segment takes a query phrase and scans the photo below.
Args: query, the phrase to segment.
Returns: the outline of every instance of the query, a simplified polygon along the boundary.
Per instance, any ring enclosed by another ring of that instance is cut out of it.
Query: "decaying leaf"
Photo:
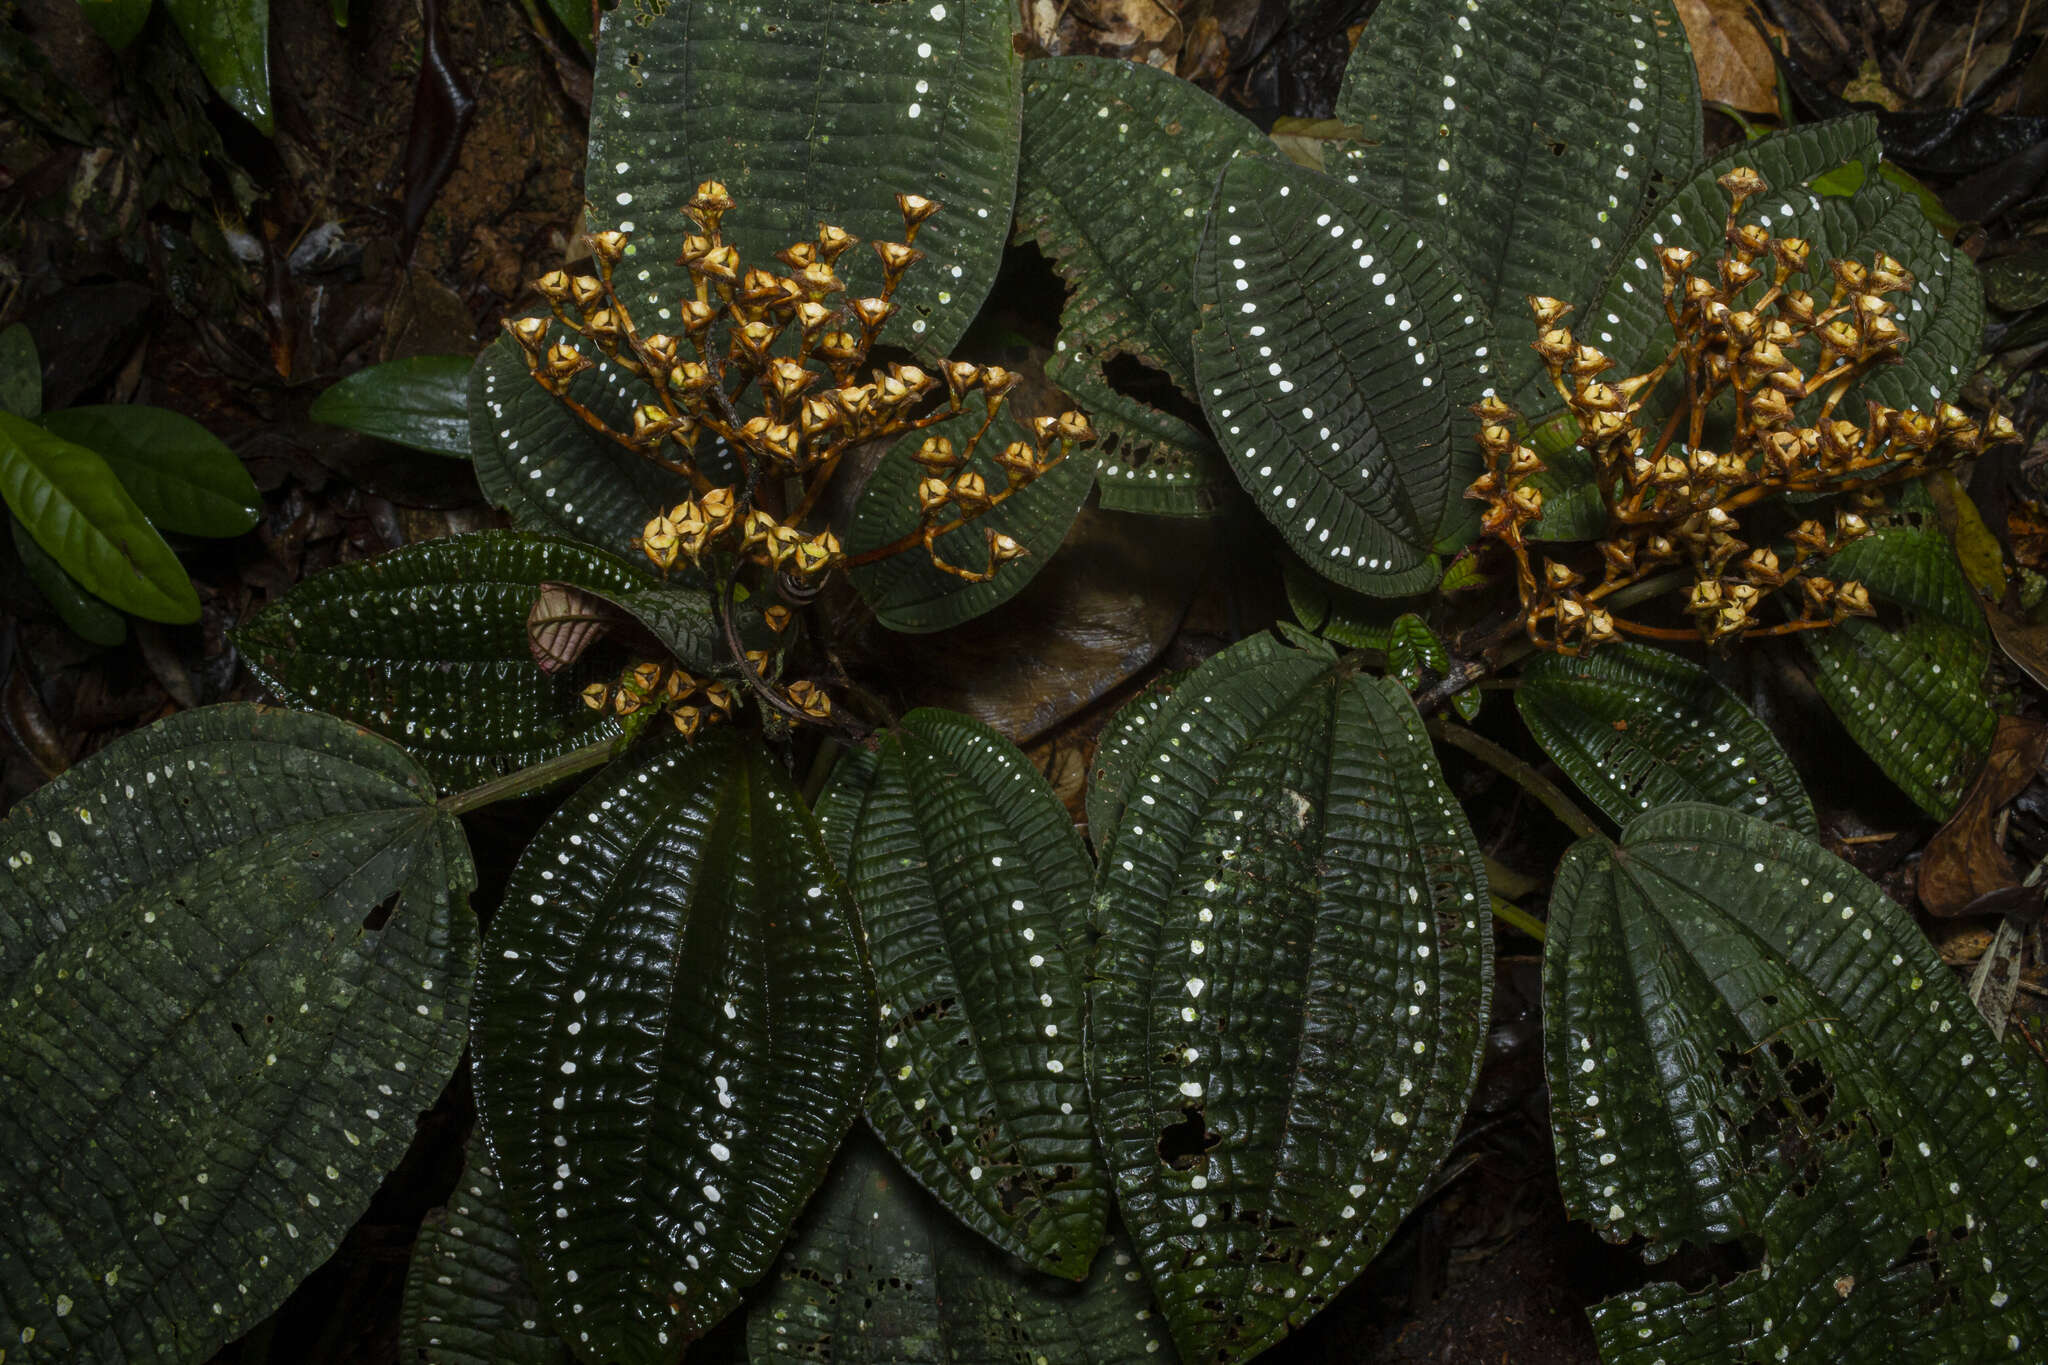
[[[1999,813],[2031,782],[2048,752],[2048,724],[2017,716],[2000,716],[1990,754],[1952,815],[1930,842],[1920,862],[1918,892],[1922,904],[1934,915],[1952,916],[1979,912],[1973,907],[1979,898],[2017,885],[2022,878],[2005,853],[1997,831]]]
[[[575,663],[585,651],[607,634],[621,613],[604,599],[565,583],[544,582],[527,618],[527,638],[535,663],[546,673],[553,674]]]

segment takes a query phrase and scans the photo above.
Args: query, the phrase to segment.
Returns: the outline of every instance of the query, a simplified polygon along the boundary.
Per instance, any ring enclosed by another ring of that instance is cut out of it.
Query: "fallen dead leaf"
[[[1931,839],[1920,861],[1917,884],[1920,901],[1931,914],[1946,916],[1980,913],[1993,907],[1977,905],[1981,898],[2017,885],[2021,877],[2008,858],[1997,833],[1998,814],[2032,781],[2048,751],[2048,725],[2026,718],[2005,715],[1999,719],[1991,753],[1952,816]]]
[[[1776,68],[1764,37],[1749,20],[1750,0],[1677,0],[1677,8],[1693,51],[1703,98],[1747,111],[1768,112],[1777,110]]]

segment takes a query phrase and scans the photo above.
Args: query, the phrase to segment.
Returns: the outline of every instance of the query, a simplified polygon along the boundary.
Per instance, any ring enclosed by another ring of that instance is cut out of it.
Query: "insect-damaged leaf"
[[[794,790],[760,743],[727,732],[608,771],[568,799],[520,858],[484,954],[474,1035],[478,1099],[538,1295],[556,1328],[589,1361],[666,1365],[736,1305],[741,1289],[765,1272],[854,1117],[874,1066],[874,993],[851,902]]]
[[[1708,801],[1771,820],[1810,835],[1817,833],[1812,806],[1787,755],[1766,726],[1726,687],[1697,665],[1666,651],[1621,641],[1581,658],[1545,654],[1530,663],[1515,694],[1517,710],[1547,754],[1609,818],[1621,824],[1645,810],[1677,801]]]
[[[918,709],[883,737],[872,769],[839,786],[832,818],[851,833],[846,873],[866,926],[881,1005],[880,1077],[868,1096],[868,1118],[900,1160],[966,1224],[1042,1271],[1078,1279],[1096,1258],[1109,1202],[1108,1177],[1095,1150],[1083,1066],[1082,1016],[1087,903],[1092,871],[1063,804],[1011,742],[973,719],[941,711]]]
[[[474,879],[460,826],[436,810],[428,777],[397,747],[333,718],[235,705],[184,712],[119,740],[24,800],[0,826],[0,1013],[0,1193],[10,1214],[0,1234],[0,1335],[14,1360],[203,1360],[269,1316],[335,1249],[412,1141],[416,1115],[432,1105],[461,1053],[477,940],[466,894]]]
[[[999,4],[913,0],[821,5],[812,0],[673,0],[665,6],[615,10],[605,16],[597,55],[586,194],[592,228],[637,224],[644,235],[628,265],[638,287],[626,300],[635,313],[671,305],[691,279],[674,261],[676,236],[688,230],[679,210],[702,180],[722,181],[739,204],[720,227],[746,263],[767,266],[775,250],[812,238],[823,220],[866,240],[901,240],[904,226],[894,196],[917,192],[946,206],[919,231],[915,246],[925,254],[894,297],[903,308],[881,334],[888,343],[945,353],[957,343],[996,276],[1014,198],[1021,119],[1021,60],[1011,45],[1011,13]],[[858,294],[881,273],[865,246],[841,268]]]
[[[1090,1082],[1121,1209],[1184,1357],[1192,1361],[1247,1361],[1314,1314],[1377,1253],[1447,1149],[1475,1081],[1490,984],[1487,888],[1468,824],[1448,793],[1412,704],[1394,681],[1358,677],[1304,654],[1225,671],[1198,689],[1185,680],[1172,698],[1186,709],[1147,722],[1118,825],[1104,847],[1097,895],[1104,926],[1091,989]]]
[[[1427,243],[1423,232],[1350,187],[1282,161],[1240,156],[1228,166],[1217,192],[1197,269],[1203,320],[1194,346],[1201,402],[1235,474],[1264,514],[1312,568],[1337,582],[1374,595],[1401,595],[1432,586],[1439,572],[1433,551],[1472,522],[1461,496],[1479,467],[1471,405],[1491,383],[1481,371],[1494,345],[1484,309],[1446,256]]]
[[[1801,835],[1719,807],[1684,803],[1635,819],[1620,845],[1584,839],[1564,859],[1552,898],[1545,956],[1546,1055],[1566,1205],[1615,1242],[1643,1235],[1660,1256],[1682,1242],[1757,1238],[1762,1262],[1703,1293],[1657,1283],[1591,1310],[1608,1365],[1776,1360],[1845,1360],[1877,1349],[1890,1359],[1975,1361],[2034,1358],[2048,1329],[2032,1287],[2048,1267],[2048,1183],[2039,1157],[2048,1113],[1912,919],[1866,878]]]
[[[446,788],[464,787],[620,733],[616,717],[584,706],[581,688],[618,670],[619,658],[598,650],[551,674],[536,666],[527,638],[527,616],[549,581],[625,597],[651,581],[632,566],[577,542],[550,536],[493,531],[427,541],[307,579],[239,631],[238,642],[252,671],[285,700],[352,719],[407,746]]]
[[[1118,1234],[1081,1285],[1016,1270],[925,1196],[870,1138],[856,1132],[748,1317],[749,1358],[754,1365],[797,1359],[817,1365],[1029,1365],[1128,1365],[1175,1360],[1169,1340],[1126,1241]]]
[[[1542,294],[1585,307],[1640,216],[1659,200],[1661,168],[1689,166],[1702,155],[1702,119],[1697,80],[1684,30],[1667,0],[1491,0],[1484,5],[1451,0],[1389,0],[1375,8],[1344,74],[1336,115],[1364,130],[1360,142],[1334,149],[1327,169],[1424,228],[1434,245],[1463,268],[1501,337],[1496,370],[1502,398],[1536,412],[1557,405],[1530,344],[1537,334],[1524,298]]]

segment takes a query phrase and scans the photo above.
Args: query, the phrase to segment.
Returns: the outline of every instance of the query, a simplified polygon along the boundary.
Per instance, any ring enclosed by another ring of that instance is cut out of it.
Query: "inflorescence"
[[[985,527],[985,560],[963,566],[942,556],[939,541],[969,526],[1095,438],[1086,416],[1073,411],[1031,420],[1032,441],[1011,442],[992,460],[1004,473],[1000,488],[968,466],[1021,376],[1000,366],[944,361],[935,375],[911,363],[867,364],[905,274],[924,256],[914,245],[919,229],[942,205],[917,194],[899,194],[904,239],[872,243],[883,273],[878,294],[851,298],[838,263],[859,240],[837,226],[821,224],[815,240],[795,243],[774,255],[787,273],[747,267],[720,227],[735,202],[722,183],[707,180],[683,209],[699,231],[685,238],[677,261],[694,280],[694,296],[675,305],[680,334],[641,335],[614,277],[631,248],[626,231],[604,231],[591,237],[595,274],[554,271],[534,283],[560,324],[645,385],[651,396],[634,409],[629,430],[619,431],[570,394],[575,377],[599,363],[572,341],[549,341],[549,319],[529,317],[505,323],[537,384],[597,433],[689,482],[691,495],[649,518],[639,540],[641,551],[665,574],[686,563],[721,584],[726,632],[745,682],[788,717],[823,722],[832,718],[831,698],[813,682],[770,683],[768,652],[742,650],[730,619],[735,580],[749,565],[772,571],[776,596],[799,607],[813,599],[831,571],[868,564],[920,547],[938,570],[971,582],[985,581],[1028,550],[1009,535]],[[850,557],[830,527],[811,525],[821,496],[845,454],[858,445],[974,418],[966,404],[979,394],[979,421],[959,445],[945,434],[928,435],[911,456],[925,471],[916,488],[918,527],[895,541]],[[667,670],[641,688],[631,684],[649,664],[629,669],[616,687],[593,686],[586,701],[628,711],[659,701],[686,732],[731,710],[730,700],[697,702],[689,675]],[[768,610],[777,636],[786,641],[787,608]]]
[[[1820,628],[1874,612],[1863,584],[1820,576],[1821,561],[1870,529],[1856,509],[1840,508],[1832,530],[1809,518],[1774,538],[1740,515],[1778,494],[1845,494],[1864,508],[1880,505],[1875,490],[2018,438],[2012,422],[2000,415],[1981,425],[1945,401],[1930,414],[1868,402],[1861,424],[1836,414],[1853,384],[1878,366],[1897,362],[1907,338],[1887,297],[1914,287],[1914,278],[1899,262],[1879,252],[1870,263],[1828,261],[1832,284],[1825,302],[1792,284],[1808,274],[1809,241],[1772,235],[1765,223],[1738,223],[1743,205],[1768,187],[1754,170],[1737,168],[1717,182],[1732,195],[1723,254],[1695,274],[1696,253],[1675,246],[1660,249],[1664,306],[1674,339],[1663,359],[1647,372],[1611,382],[1600,378],[1615,362],[1562,325],[1571,305],[1542,296],[1529,299],[1540,332],[1534,346],[1579,430],[1577,444],[1591,455],[1606,516],[1597,585],[1561,558],[1534,564],[1526,537],[1543,515],[1543,493],[1531,480],[1546,469],[1538,454],[1515,437],[1513,410],[1493,396],[1475,405],[1486,469],[1466,494],[1486,504],[1480,533],[1505,545],[1514,557],[1526,633],[1540,647],[1574,655],[1619,635],[1717,642]],[[1694,630],[1647,625],[1616,616],[1610,597],[1668,567],[1688,568],[1694,582],[1685,608]],[[1661,423],[1644,424],[1644,409],[1669,376],[1683,391]],[[1759,610],[1765,598],[1789,588],[1783,620],[1767,621]],[[1726,451],[1707,449],[1710,418]]]

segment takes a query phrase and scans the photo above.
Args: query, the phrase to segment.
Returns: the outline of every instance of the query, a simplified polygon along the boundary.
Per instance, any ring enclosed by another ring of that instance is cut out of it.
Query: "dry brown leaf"
[[[2013,715],[1999,718],[1990,756],[1953,814],[1929,842],[1919,865],[1917,895],[1931,914],[1948,916],[1979,912],[1979,899],[2016,885],[2021,878],[2004,851],[1996,831],[1998,813],[2031,782],[2048,752],[2048,725]]]
[[[1764,38],[1748,17],[1752,0],[1677,0],[1677,8],[1692,48],[1703,98],[1747,111],[1775,112],[1777,108],[1777,78],[1772,56]]]

